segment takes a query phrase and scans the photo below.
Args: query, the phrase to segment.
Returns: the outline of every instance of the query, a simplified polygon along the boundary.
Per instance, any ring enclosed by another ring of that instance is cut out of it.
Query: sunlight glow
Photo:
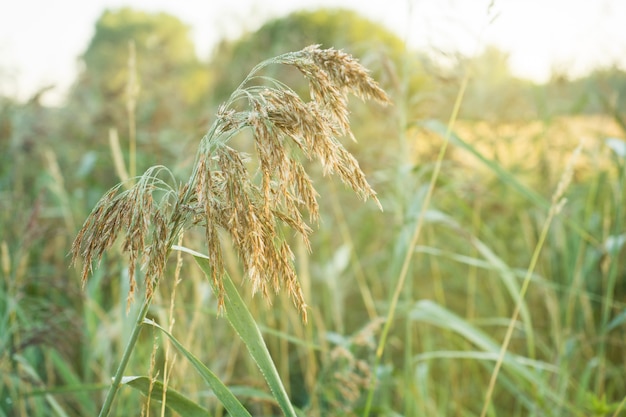
[[[514,75],[543,83],[554,74],[573,77],[583,75],[596,67],[616,65],[626,68],[626,32],[622,29],[626,11],[626,2],[619,0],[528,0],[472,1],[450,0],[400,0],[365,2],[361,0],[244,0],[200,2],[161,0],[100,0],[89,2],[66,0],[51,2],[40,0],[24,0],[0,5],[0,92],[23,99],[45,86],[55,84],[58,98],[69,87],[77,72],[77,57],[86,49],[95,22],[104,9],[126,6],[149,11],[163,11],[173,14],[190,25],[199,56],[207,59],[213,45],[222,37],[236,37],[244,31],[257,29],[265,20],[302,8],[327,7],[343,7],[353,9],[397,32],[400,37],[407,40],[410,47],[445,54],[460,52],[466,55],[478,54],[486,45],[494,45],[510,54],[510,64]]]

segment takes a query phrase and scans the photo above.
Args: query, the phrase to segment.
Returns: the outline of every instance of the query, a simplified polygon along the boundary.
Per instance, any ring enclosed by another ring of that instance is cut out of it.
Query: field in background
[[[376,379],[372,416],[479,416],[502,343],[526,278],[529,282],[486,416],[596,416],[626,415],[626,266],[625,231],[626,153],[621,116],[610,111],[541,113],[520,120],[468,117],[455,121],[417,244],[410,244],[444,140],[453,101],[443,87],[399,88],[383,69],[378,78],[396,103],[391,108],[357,106],[351,119],[359,143],[347,145],[360,162],[383,206],[382,213],[373,202],[362,203],[338,181],[317,175],[313,180],[320,191],[320,223],[314,226],[311,253],[295,238],[292,243],[301,284],[310,309],[306,325],[290,301],[278,296],[272,306],[250,292],[234,251],[223,254],[229,270],[259,325],[294,404],[311,416],[361,416],[369,384]],[[124,101],[117,102],[87,93],[63,109],[45,109],[33,103],[15,103],[2,99],[0,114],[0,416],[96,415],[131,328],[136,306],[126,312],[127,266],[119,250],[109,253],[82,290],[78,270],[70,268],[68,255],[73,237],[99,197],[119,180],[107,128],[117,126],[124,155],[128,162],[128,115]],[[149,316],[166,328],[227,384],[255,416],[280,414],[255,364],[224,318],[217,315],[215,298],[203,274],[187,255],[180,255],[181,269],[176,273],[177,254],[173,255]],[[137,105],[138,172],[154,163],[165,163],[181,174],[190,168],[197,143],[212,116],[187,91],[174,98],[144,82],[141,93],[151,97]],[[146,327],[126,373],[167,377],[171,387],[200,402],[218,416],[226,413],[186,359],[169,347],[162,335]],[[160,415],[160,405],[145,407],[146,399],[126,386],[116,402],[115,415]],[[376,352],[407,252],[412,258],[381,359],[377,361]],[[550,209],[573,152],[582,141],[583,147],[563,195],[567,200],[552,221]],[[204,252],[203,230],[185,235],[184,245]],[[426,88],[431,102],[444,103],[436,114],[418,105]],[[187,119],[181,119],[182,103],[197,106]],[[460,108],[477,102],[470,88]],[[86,113],[101,108],[98,119]],[[545,242],[541,232],[551,220]],[[590,88],[589,96],[604,92]],[[550,104],[550,85],[544,87]],[[198,78],[201,69],[189,69]]]

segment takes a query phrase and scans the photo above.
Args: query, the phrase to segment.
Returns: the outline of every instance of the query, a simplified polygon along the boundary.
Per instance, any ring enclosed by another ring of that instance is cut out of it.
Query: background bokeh
[[[596,13],[576,15],[580,3],[528,2],[534,13],[518,11],[507,2],[449,2],[439,15],[417,2],[386,2],[386,8],[366,10],[312,6],[286,11],[279,1],[263,8],[252,3],[236,12],[220,3],[224,17],[202,49],[197,44],[198,31],[168,6],[115,7],[90,13],[78,40],[67,36],[66,43],[80,48],[72,63],[58,64],[54,49],[62,40],[36,27],[49,5],[31,8],[23,21],[13,23],[8,55],[20,55],[20,40],[46,45],[43,63],[66,78],[19,70],[18,60],[0,61],[0,340],[0,416],[96,416],[133,322],[135,305],[127,313],[128,267],[119,247],[109,252],[82,289],[79,270],[69,266],[68,254],[77,231],[100,197],[126,175],[139,175],[151,165],[166,165],[182,182],[189,174],[198,144],[214,119],[217,109],[253,66],[264,59],[313,44],[342,49],[356,56],[394,100],[389,108],[352,99],[350,119],[357,142],[345,141],[380,197],[384,212],[372,202],[363,203],[340,183],[310,167],[320,198],[321,220],[314,227],[311,253],[294,239],[297,269],[311,311],[306,325],[288,300],[279,296],[271,306],[249,290],[234,252],[224,253],[230,272],[258,322],[295,406],[308,415],[361,415],[371,375],[376,379],[374,416],[475,416],[481,413],[494,364],[526,277],[529,283],[487,415],[534,416],[623,415],[626,388],[626,240],[624,202],[626,163],[626,76],[619,51],[624,52],[624,40],[611,30],[622,3],[605,1]],[[173,279],[176,260],[172,255],[170,278],[162,280],[150,317],[165,326],[229,386],[255,415],[278,415],[263,378],[224,318],[218,316],[209,283],[190,259],[184,258],[179,284]],[[126,372],[132,375],[161,375],[166,362],[170,385],[218,415],[226,415],[214,395],[182,357],[165,356],[165,342],[157,332],[146,328]],[[491,41],[504,20],[512,45],[542,33],[553,54],[537,47],[535,59],[552,58],[548,72],[533,74],[520,63],[520,51]],[[116,403],[115,416],[160,414],[160,406],[148,406],[140,393],[125,386]],[[581,42],[578,59],[551,38],[564,41],[569,25],[578,27],[599,57],[588,57]],[[443,159],[417,245],[410,242],[442,149]],[[306,96],[303,77],[284,68],[271,66],[266,72]],[[396,309],[382,359],[375,359],[380,329],[391,308]],[[411,261],[397,306],[390,306],[407,252]],[[201,252],[205,246],[202,230],[186,234],[184,244]],[[61,33],[74,23],[69,8],[55,24]],[[565,186],[565,203],[552,219],[558,185]],[[407,20],[395,27],[388,8]],[[613,43],[597,42],[598,33],[614,37]],[[583,146],[579,158],[567,168],[577,146]],[[465,27],[457,18],[471,16]],[[137,152],[128,150],[131,137]]]

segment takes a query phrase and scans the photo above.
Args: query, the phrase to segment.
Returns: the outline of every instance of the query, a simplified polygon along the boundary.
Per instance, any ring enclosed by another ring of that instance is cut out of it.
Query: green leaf
[[[447,309],[429,300],[419,300],[414,306],[410,313],[410,320],[431,324],[440,328],[449,330],[461,336],[487,354],[474,353],[476,359],[491,361],[497,359],[500,354],[501,346],[483,331],[464,319]],[[510,386],[513,394],[519,397],[525,392],[521,382],[525,380],[536,395],[546,397],[557,404],[567,407],[570,411],[574,409],[573,405],[568,403],[561,395],[546,382],[550,377],[545,373],[557,373],[559,369],[548,363],[519,356],[506,351],[503,362],[503,367],[517,382]],[[429,357],[429,353],[416,356],[415,360],[428,360],[437,356]]]
[[[621,326],[625,323],[626,323],[626,309],[624,309],[624,310],[611,320],[611,322],[607,324],[606,332],[609,332]]]
[[[44,385],[44,384],[37,371],[28,361],[24,356],[18,354],[14,354],[12,358],[16,362],[20,364],[22,370],[26,375],[39,383],[39,384]],[[63,408],[57,401],[50,393],[45,393],[44,397],[56,415],[60,417],[68,417],[68,415]]]
[[[520,287],[517,282],[515,271],[511,268],[494,252],[484,243],[476,237],[465,232],[461,226],[455,219],[441,212],[433,210],[426,211],[426,219],[430,222],[435,222],[443,224],[464,235],[468,235],[471,243],[487,262],[487,265],[498,273],[513,301],[518,301],[520,294]],[[531,315],[524,298],[520,299],[520,313],[524,325],[527,342],[527,348],[531,357],[535,357],[535,346]]]
[[[225,315],[246,346],[249,352],[266,380],[273,395],[285,416],[293,417],[297,415],[293,406],[290,401],[286,391],[259,329],[253,317],[229,276],[225,274],[223,278],[223,282],[225,293]],[[209,283],[213,286],[213,290],[217,293],[211,278],[211,266],[206,256],[187,248],[175,245],[173,249],[188,253],[194,256],[195,260],[207,277]]]
[[[193,401],[181,394],[170,388],[166,388],[166,407],[171,410],[185,417],[207,417],[212,415],[208,411]],[[161,403],[163,397],[163,383],[155,380],[150,388],[150,378],[143,376],[132,376],[122,378],[122,383],[136,389],[148,397],[153,401]]]
[[[235,416],[251,416],[245,408],[239,401],[214,373],[207,368],[201,361],[185,348],[173,335],[153,321],[145,318],[144,323],[156,327],[165,333],[170,339],[175,346],[192,364],[203,378],[209,385],[219,400],[230,413]]]
[[[496,161],[489,159],[476,148],[452,132],[449,135],[449,142],[459,148],[463,149],[471,154],[475,157],[496,175],[503,183],[508,185],[533,204],[546,210],[550,210],[551,202],[533,190],[523,184],[510,172],[503,167]],[[423,127],[443,137],[447,137],[446,133],[447,128],[444,124],[437,120],[429,120],[419,124]],[[574,222],[567,218],[563,218],[564,223],[587,241],[594,244],[598,244],[597,240],[589,233]]]

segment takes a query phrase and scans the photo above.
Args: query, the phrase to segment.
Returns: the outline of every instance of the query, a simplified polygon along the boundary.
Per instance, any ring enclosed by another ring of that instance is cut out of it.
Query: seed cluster
[[[358,62],[346,53],[313,45],[302,50],[272,58],[257,65],[225,104],[219,107],[216,121],[201,142],[192,175],[187,182],[179,186],[170,186],[160,176],[169,171],[164,167],[152,167],[130,189],[120,192],[121,184],[112,189],[101,199],[85,222],[72,247],[73,262],[82,257],[84,261],[82,278],[84,283],[94,263],[99,261],[120,233],[124,233],[123,250],[129,253],[130,300],[135,289],[134,268],[141,252],[144,266],[148,298],[163,273],[170,249],[183,229],[196,225],[204,226],[212,272],[212,279],[219,290],[218,298],[220,307],[224,304],[221,277],[226,273],[222,256],[223,232],[229,236],[238,253],[253,290],[271,301],[270,291],[286,290],[306,321],[306,305],[295,272],[292,252],[284,236],[285,225],[297,233],[307,244],[311,229],[301,213],[308,210],[309,222],[318,218],[317,193],[301,159],[320,160],[324,174],[335,174],[363,199],[372,198],[380,205],[357,161],[337,139],[343,136],[353,137],[349,125],[348,94],[388,104],[389,98]],[[258,71],[271,64],[284,64],[296,67],[308,81],[311,99],[305,102],[293,90],[276,80],[257,76]],[[259,163],[254,173],[248,168],[246,155],[228,145],[229,140],[245,129],[252,134]],[[153,199],[157,191],[160,197],[157,204]]]

